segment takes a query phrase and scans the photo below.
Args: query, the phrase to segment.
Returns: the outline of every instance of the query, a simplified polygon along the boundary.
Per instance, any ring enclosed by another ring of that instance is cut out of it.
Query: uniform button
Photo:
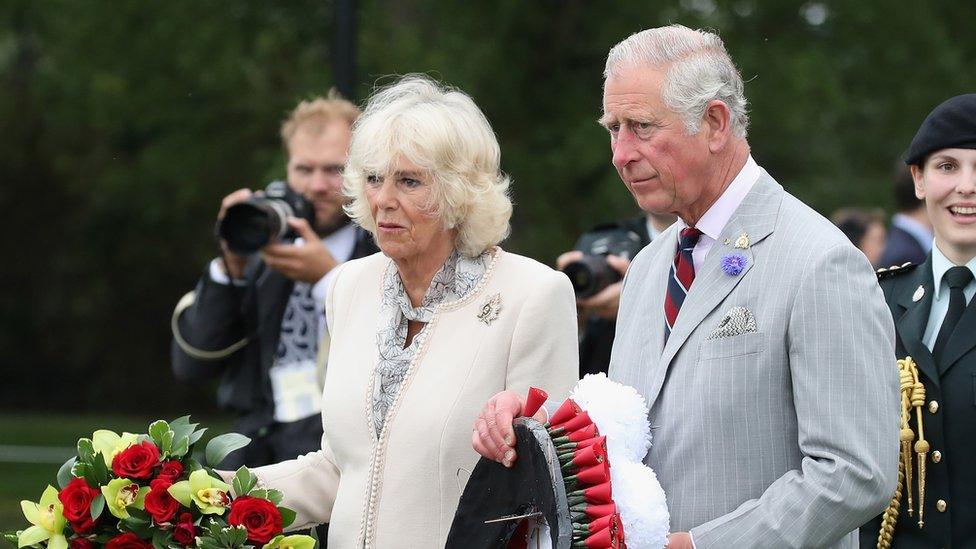
[[[936,450],[931,453],[931,458],[933,463],[940,463],[942,456],[941,452],[937,450]]]
[[[931,400],[928,405],[928,409],[930,413],[934,414],[938,411],[939,405],[939,403],[935,400]]]
[[[945,512],[947,508],[947,504],[945,500],[939,499],[936,503],[936,507],[937,511],[941,512]]]

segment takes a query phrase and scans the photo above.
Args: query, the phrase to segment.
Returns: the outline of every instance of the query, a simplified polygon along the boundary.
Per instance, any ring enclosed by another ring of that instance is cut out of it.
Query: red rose
[[[75,537],[70,540],[69,549],[95,549],[95,544],[87,538]]]
[[[63,513],[65,517],[71,524],[73,530],[81,534],[88,533],[94,529],[95,524],[92,520],[90,513],[91,501],[100,494],[99,490],[90,487],[83,478],[74,478],[59,492],[58,497],[64,508]]]
[[[170,495],[167,490],[172,484],[164,479],[155,479],[150,484],[151,488],[150,492],[146,495],[144,502],[144,508],[150,514],[157,525],[164,523],[169,522],[180,508],[180,503]]]
[[[243,525],[247,531],[248,539],[254,542],[263,544],[268,542],[275,536],[282,533],[282,518],[275,505],[268,500],[246,496],[241,496],[232,502],[231,510],[228,516],[228,523],[233,526]]]
[[[78,534],[88,534],[93,532],[100,521],[93,521],[90,516],[85,516],[82,520],[70,521],[69,522],[73,531]]]
[[[105,545],[105,549],[152,549],[153,547],[152,543],[141,539],[132,532],[128,532],[110,539]]]
[[[176,483],[180,478],[184,470],[182,464],[177,460],[169,460],[164,462],[161,469],[156,478],[169,481],[171,483]]]
[[[172,537],[173,540],[185,546],[193,545],[196,535],[196,529],[193,523],[192,515],[189,513],[181,513],[180,517],[173,530]]]
[[[112,469],[116,476],[132,479],[146,479],[151,477],[154,468],[158,465],[160,454],[156,446],[147,440],[139,444],[133,445],[117,454],[112,461]]]

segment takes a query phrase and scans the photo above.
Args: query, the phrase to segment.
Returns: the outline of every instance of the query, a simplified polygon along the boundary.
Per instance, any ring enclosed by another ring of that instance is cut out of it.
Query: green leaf
[[[199,429],[190,434],[188,438],[188,442],[191,447],[193,445],[200,440],[207,430],[206,428],[202,428],[204,429]]]
[[[105,498],[100,492],[92,501],[90,505],[90,512],[92,520],[97,520],[103,511],[105,506]]]
[[[175,434],[172,430],[168,430],[164,434],[161,440],[160,448],[164,453],[168,455],[172,455],[173,439],[174,441]]]
[[[92,460],[90,463],[89,471],[95,481],[88,483],[93,486],[101,486],[106,484],[110,481],[108,467],[99,452]]]
[[[162,448],[163,438],[166,433],[170,431],[169,423],[163,420],[162,420],[158,420],[149,425],[149,435],[158,448]]]
[[[268,490],[264,489],[253,489],[248,495],[255,498],[262,499],[268,499]]]
[[[205,452],[205,460],[211,466],[216,466],[229,454],[235,450],[245,447],[250,441],[249,437],[236,433],[227,433],[222,435],[215,437],[208,442]]]
[[[66,487],[74,477],[72,471],[77,459],[76,457],[72,457],[65,462],[60,468],[57,474],[57,482],[60,489]]]
[[[242,466],[237,470],[233,479],[232,480],[232,485],[235,494],[239,496],[248,495],[257,483],[257,479],[246,467]]]
[[[154,549],[168,549],[172,541],[171,534],[163,529],[156,529],[153,534],[152,538],[152,542]]]
[[[268,489],[266,499],[267,499],[277,506],[282,502],[283,496],[282,492],[278,490],[272,489]]]
[[[187,437],[183,437],[174,441],[173,446],[171,450],[171,455],[178,457],[182,457],[188,452],[189,448],[189,443]]]
[[[92,440],[87,438],[82,438],[78,440],[77,447],[77,454],[79,461],[86,462],[91,462],[95,456]]]
[[[190,415],[185,415],[173,420],[169,422],[170,428],[173,429],[179,426],[189,425],[190,421]]]
[[[288,508],[284,507],[277,507],[280,513],[282,518],[282,527],[286,528],[294,522],[296,518],[296,512]]]

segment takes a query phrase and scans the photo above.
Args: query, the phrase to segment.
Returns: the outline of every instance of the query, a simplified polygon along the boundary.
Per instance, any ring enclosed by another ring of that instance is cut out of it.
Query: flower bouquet
[[[257,478],[244,467],[240,468],[228,484],[215,472],[193,458],[193,448],[206,431],[185,416],[170,422],[159,420],[149,425],[148,434],[117,433],[106,430],[96,430],[92,437],[79,439],[76,455],[62,466],[57,475],[59,490],[50,485],[42,492],[39,502],[21,501],[21,507],[30,527],[4,536],[19,547],[46,547],[50,549],[93,549],[98,546],[113,549],[251,548],[272,549],[283,548],[312,549],[315,539],[302,535],[283,536],[283,529],[295,520],[295,512],[280,505],[282,494],[274,489],[258,488]],[[231,452],[248,444],[248,438],[235,432],[211,438],[205,449],[206,464],[217,464]]]

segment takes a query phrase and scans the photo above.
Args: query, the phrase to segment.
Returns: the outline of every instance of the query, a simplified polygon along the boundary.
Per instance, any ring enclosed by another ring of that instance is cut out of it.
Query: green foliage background
[[[212,410],[212,387],[185,387],[173,381],[168,366],[169,314],[178,297],[193,285],[213,251],[211,232],[219,198],[238,187],[258,187],[284,171],[277,131],[282,116],[300,99],[325,92],[332,84],[330,61],[334,6],[331,1],[243,2],[209,0],[137,1],[6,0],[0,6],[0,226],[4,244],[0,314],[1,408],[18,409],[144,411],[201,413]],[[970,28],[976,9],[971,2],[888,0],[793,1],[789,0],[712,0],[587,2],[580,0],[491,1],[362,0],[359,17],[359,101],[391,74],[426,72],[471,93],[493,123],[502,145],[504,169],[513,176],[516,205],[513,235],[506,247],[549,263],[592,223],[637,213],[611,166],[607,138],[594,121],[600,114],[602,65],[608,48],[635,30],[672,22],[718,30],[746,77],[752,120],[750,140],[755,158],[792,192],[826,213],[841,205],[891,206],[888,184],[893,165],[927,111],[948,96],[976,90],[976,39]]]

